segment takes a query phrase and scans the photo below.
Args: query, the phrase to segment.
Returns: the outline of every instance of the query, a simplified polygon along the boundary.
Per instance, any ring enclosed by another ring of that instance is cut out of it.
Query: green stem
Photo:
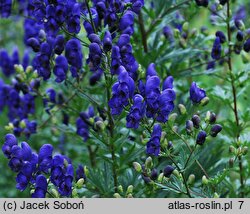
[[[227,1],[227,25],[228,43],[228,50],[229,48],[228,54],[228,58],[227,62],[229,70],[230,79],[231,81],[231,85],[233,96],[233,110],[236,124],[237,128],[236,140],[238,141],[240,136],[240,126],[238,113],[237,100],[237,95],[236,88],[234,82],[234,78],[232,66],[232,61],[231,56],[232,52],[231,43],[231,39],[230,20],[230,1]],[[239,163],[240,181],[241,186],[240,187],[240,195],[243,199],[244,197],[244,179],[243,170],[242,157],[240,156],[238,157]]]

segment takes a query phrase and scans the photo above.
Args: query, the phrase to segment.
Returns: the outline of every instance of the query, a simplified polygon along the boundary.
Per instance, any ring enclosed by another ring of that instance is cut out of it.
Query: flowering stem
[[[111,153],[112,159],[112,166],[113,178],[115,190],[116,193],[118,186],[118,182],[116,166],[117,164],[116,165],[115,147],[113,139],[114,133],[114,123],[113,118],[111,114],[111,110],[109,104],[108,107],[108,113],[107,111],[109,122],[109,129],[110,135],[108,140]],[[107,102],[111,99],[111,95],[110,91],[111,85],[106,74],[104,73],[106,85],[107,95]]]
[[[231,43],[231,39],[230,20],[230,1],[227,1],[227,25],[228,43],[228,58],[227,62],[229,70],[230,79],[231,81],[231,85],[233,96],[233,108],[235,119],[236,124],[237,128],[237,132],[236,136],[237,140],[239,139],[240,135],[240,126],[238,112],[237,101],[237,97],[236,88],[234,83],[234,79],[232,65],[231,52],[232,54]],[[244,195],[244,180],[243,171],[242,158],[240,155],[238,158],[239,162],[240,178],[241,187],[240,188],[240,195],[243,199]]]

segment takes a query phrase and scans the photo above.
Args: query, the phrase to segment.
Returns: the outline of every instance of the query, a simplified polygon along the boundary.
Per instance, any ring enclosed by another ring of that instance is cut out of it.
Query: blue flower
[[[217,31],[215,35],[217,36],[215,37],[219,37],[220,41],[220,43],[225,43],[226,39],[226,38],[225,34],[221,31]]]
[[[32,192],[32,198],[45,198],[47,190],[48,185],[46,177],[43,175],[39,175],[36,177],[35,186],[35,190],[33,194]]]
[[[111,51],[112,47],[112,39],[111,35],[109,31],[106,31],[104,35],[103,42],[103,50],[106,52]]]
[[[196,143],[200,145],[203,145],[205,141],[207,136],[206,132],[202,130],[202,131],[199,132],[196,139]]]
[[[38,167],[39,171],[46,173],[48,173],[50,168],[51,168],[52,162],[52,156],[53,150],[53,146],[49,144],[44,144],[40,149],[38,155]]]
[[[109,105],[111,109],[111,113],[114,115],[118,115],[121,114],[122,111],[124,106],[126,106],[129,104],[128,100],[132,97],[134,93],[135,87],[133,79],[129,76],[128,72],[126,71],[124,67],[120,67],[121,71],[118,78],[118,82],[115,83],[112,88],[112,97],[109,101]]]
[[[210,135],[213,137],[216,137],[219,132],[221,132],[222,128],[223,127],[219,124],[214,124],[216,125],[213,125],[210,131]]]
[[[138,94],[135,94],[133,98],[133,105],[130,109],[130,111],[126,118],[127,121],[126,126],[129,128],[133,128],[137,129],[139,126],[140,121],[143,117],[145,113],[145,104],[144,100],[142,96]]]
[[[165,177],[169,178],[174,170],[176,168],[172,167],[174,166],[168,165],[164,168],[164,172],[163,172]]]
[[[56,79],[55,81],[59,83],[65,80],[66,78],[67,73],[68,69],[68,64],[67,59],[63,56],[58,56],[55,60],[55,64],[56,62],[54,69],[54,74],[56,75]]]
[[[211,54],[211,57],[216,60],[220,59],[221,55],[222,48],[221,47],[221,41],[219,37],[216,37],[215,41],[214,42]]]
[[[162,130],[160,125],[159,124],[155,124],[157,125],[154,125],[153,131],[151,135],[151,137],[149,141],[148,143],[147,141],[147,148],[146,152],[149,156],[150,155],[158,156],[160,152],[160,142]]]
[[[190,98],[193,103],[200,103],[202,99],[206,97],[206,93],[205,90],[202,89],[197,86],[195,82],[194,81],[191,85],[190,90]]]
[[[89,58],[87,59],[87,63],[89,66],[91,71],[95,71],[99,69],[101,62],[102,55],[102,51],[100,47],[97,43],[91,43],[89,46]]]
[[[85,174],[84,167],[83,166],[79,164],[77,169],[76,172],[76,181],[77,181],[82,178],[85,180],[86,180],[86,175]]]

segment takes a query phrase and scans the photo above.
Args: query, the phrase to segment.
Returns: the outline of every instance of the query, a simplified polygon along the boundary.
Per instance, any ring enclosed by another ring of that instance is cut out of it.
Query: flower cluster
[[[16,188],[22,191],[26,189],[29,184],[35,185],[35,189],[31,196],[41,198],[45,197],[48,190],[48,185],[47,176],[50,182],[56,187],[61,196],[70,196],[72,192],[72,184],[74,177],[74,171],[73,166],[70,159],[60,154],[53,156],[53,146],[49,144],[44,144],[40,149],[38,154],[32,151],[30,147],[26,142],[22,142],[20,147],[18,144],[18,142],[15,136],[11,134],[7,134],[5,137],[5,141],[2,147],[3,154],[9,159],[9,166],[13,171],[17,173],[16,181],[17,183]],[[77,174],[77,179],[86,178],[85,174],[83,170],[78,169]]]

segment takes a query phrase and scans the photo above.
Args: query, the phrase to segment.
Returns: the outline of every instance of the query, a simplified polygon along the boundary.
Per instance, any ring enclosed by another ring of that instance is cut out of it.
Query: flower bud
[[[133,162],[133,164],[135,171],[140,173],[142,170],[141,164],[140,164],[137,162]]]
[[[173,122],[175,121],[178,115],[176,114],[178,113],[173,113],[169,115],[168,121]]]
[[[122,185],[119,185],[118,187],[118,191],[119,193],[123,193],[123,189]]]
[[[26,124],[24,120],[23,119],[20,123],[20,127],[24,129],[25,127],[26,129]]]
[[[85,181],[84,178],[81,178],[77,181],[76,186],[79,190],[80,189],[82,188]]]
[[[181,178],[182,177],[177,169],[173,169],[175,170],[172,172],[177,178]]]
[[[211,112],[210,116],[209,121],[210,124],[214,124],[216,121],[216,114],[212,112]]]
[[[13,131],[14,127],[13,123],[9,123],[6,127],[5,125],[5,130],[11,132]]]
[[[84,166],[84,172],[87,178],[89,175],[89,171],[87,167],[88,166]]]
[[[54,198],[59,198],[59,194],[57,190],[55,188],[51,188],[53,189],[50,189],[50,193],[52,194]]]
[[[163,172],[165,177],[169,178],[173,172],[175,168],[173,166],[169,165],[168,165],[164,168],[164,172]]]
[[[197,136],[196,141],[197,144],[202,145],[203,145],[206,139],[207,134],[206,133],[205,131],[200,131]]]
[[[234,158],[230,158],[229,161],[229,167],[232,168],[234,167]]]
[[[179,111],[181,115],[185,115],[187,112],[186,108],[183,104],[179,104],[178,107]]]
[[[192,120],[193,124],[196,129],[199,129],[201,120],[199,116],[197,115],[193,115]]]
[[[180,31],[179,30],[175,28],[173,31],[174,33],[174,38],[176,38],[176,39],[180,37]]]
[[[236,150],[236,148],[234,146],[230,145],[229,148],[229,152],[233,154],[235,154]]]
[[[114,198],[121,198],[121,195],[118,193],[114,193],[113,197],[114,195]]]
[[[217,124],[213,125],[210,131],[210,135],[213,137],[216,137],[218,133],[222,130],[222,126],[220,124]]]
[[[151,157],[150,156],[146,159],[145,164],[145,168],[147,169],[151,169],[153,166],[153,162]]]
[[[157,179],[158,182],[162,182],[162,181],[164,177],[164,173],[160,173]]]
[[[19,65],[15,64],[14,67],[15,71],[20,74],[24,72],[24,69],[22,65]]]
[[[153,168],[155,169],[152,169],[150,178],[152,179],[150,180],[156,180],[158,177],[158,173],[157,169]]]
[[[72,190],[72,194],[73,198],[79,198],[77,190],[75,188]]]
[[[220,198],[220,197],[216,191],[214,194],[214,198]]]
[[[99,120],[97,121],[96,121],[94,125],[96,129],[100,131],[104,131],[105,129],[105,123],[104,125],[103,121]]]
[[[202,183],[203,185],[207,185],[209,182],[209,181],[204,174],[202,178]]]
[[[245,155],[248,153],[248,147],[246,146],[245,145],[242,149],[242,154]]]
[[[193,131],[194,124],[193,123],[191,120],[187,120],[186,123],[186,130],[188,134],[191,134]]]
[[[184,32],[188,32],[189,28],[189,23],[188,22],[184,22],[183,26],[182,24],[182,29]]]
[[[127,196],[127,198],[133,198],[133,196],[130,192]]]
[[[129,185],[126,192],[126,195],[134,193],[133,192],[133,185]]]
[[[209,98],[208,97],[204,97],[201,101],[201,105],[204,106],[208,104],[209,102]]]
[[[188,184],[192,185],[195,181],[195,175],[194,174],[190,174],[188,178],[188,182],[187,180]]]

